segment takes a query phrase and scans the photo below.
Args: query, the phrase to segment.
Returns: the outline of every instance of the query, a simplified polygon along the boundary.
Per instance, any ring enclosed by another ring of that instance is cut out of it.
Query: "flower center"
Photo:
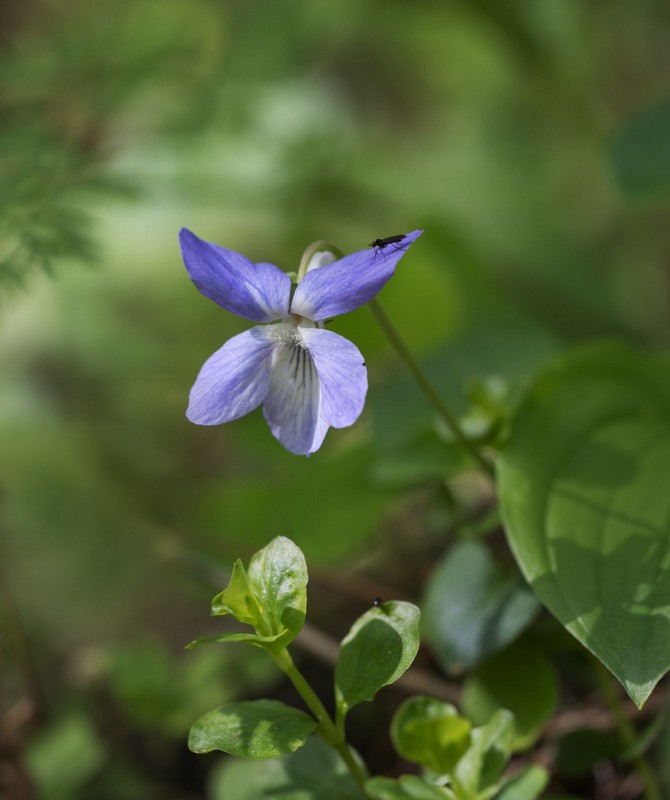
[[[304,349],[305,345],[299,330],[301,318],[291,316],[285,321],[271,326],[273,340],[279,345],[286,347],[300,347]]]

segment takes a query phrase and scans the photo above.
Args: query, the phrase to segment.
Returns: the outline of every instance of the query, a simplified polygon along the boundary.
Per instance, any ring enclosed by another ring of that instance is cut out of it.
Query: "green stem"
[[[624,712],[622,702],[614,681],[610,673],[599,660],[595,660],[596,670],[601,691],[604,697],[616,726],[621,743],[627,749],[633,749],[637,742],[637,734],[633,725]],[[644,788],[646,800],[662,800],[662,794],[650,763],[644,754],[639,754],[633,759],[633,763]]]
[[[335,724],[322,703],[303,675],[295,665],[290,654],[287,649],[285,647],[276,649],[267,648],[278,665],[291,681],[298,692],[318,722],[317,731],[328,744],[338,751],[353,777],[364,793],[367,776],[364,769],[354,756],[344,737],[344,733]]]
[[[494,479],[495,473],[492,464],[486,460],[477,447],[470,441],[462,430],[456,418],[446,406],[434,388],[400,336],[377,300],[373,299],[368,303],[378,323],[403,362],[425,395],[461,446],[469,453],[489,477]]]

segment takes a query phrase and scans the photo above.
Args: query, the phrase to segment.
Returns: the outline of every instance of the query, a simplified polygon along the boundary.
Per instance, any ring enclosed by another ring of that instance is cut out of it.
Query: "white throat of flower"
[[[298,347],[307,350],[307,346],[301,333],[301,328],[310,328],[323,327],[323,323],[318,323],[314,321],[298,315],[290,315],[286,319],[271,326],[272,338],[276,345],[287,347]]]

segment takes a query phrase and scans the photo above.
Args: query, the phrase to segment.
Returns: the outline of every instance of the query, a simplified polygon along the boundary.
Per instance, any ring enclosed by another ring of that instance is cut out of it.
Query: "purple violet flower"
[[[347,339],[323,327],[324,320],[353,310],[371,300],[391,277],[399,260],[422,231],[409,232],[401,242],[357,252],[335,261],[331,252],[321,251],[314,256],[304,277],[293,290],[290,276],[268,262],[255,264],[240,254],[200,239],[186,229],[179,231],[182,256],[191,279],[201,293],[229,311],[261,324],[231,338],[205,362],[192,388],[186,416],[197,425],[217,425],[242,417],[261,405],[272,434],[293,454],[311,454],[320,448],[329,426],[340,428],[353,424],[361,413],[367,390],[367,375],[364,360],[356,346]]]

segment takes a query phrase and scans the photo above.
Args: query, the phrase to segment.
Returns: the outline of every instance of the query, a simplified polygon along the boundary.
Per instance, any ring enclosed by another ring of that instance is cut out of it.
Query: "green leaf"
[[[227,634],[219,636],[201,638],[187,646],[192,647],[205,642],[247,641],[260,646],[274,642],[284,646],[290,643],[300,631],[304,623],[306,608],[307,569],[303,553],[290,539],[280,536],[274,539],[264,548],[253,555],[247,572],[240,560],[235,561],[228,586],[212,600],[212,616],[231,614],[239,621],[254,626],[256,634]]]
[[[262,614],[242,561],[238,559],[234,564],[228,586],[212,600],[211,612],[213,616],[230,614],[239,621],[257,627],[262,624]]]
[[[335,674],[336,703],[342,717],[354,706],[373,699],[380,688],[393,682],[409,667],[417,653],[419,644],[418,626],[420,613],[415,604],[399,601],[391,601],[370,609],[357,620],[341,643]]]
[[[493,794],[507,763],[511,751],[514,734],[514,717],[509,711],[501,709],[496,712],[487,725],[471,730],[471,746],[456,765],[452,779],[457,794],[466,798],[477,798],[483,794],[488,797]]]
[[[199,637],[186,645],[186,649],[192,649],[203,644],[234,642],[247,642],[251,644],[255,644],[261,647],[274,642],[281,638],[286,632],[285,628],[283,631],[272,636],[261,636],[257,634],[237,633],[230,633],[204,637]]]
[[[662,103],[645,109],[622,125],[612,143],[610,157],[614,172],[626,194],[636,198],[667,198],[670,194],[670,103],[666,101]]]
[[[538,379],[514,418],[511,438],[499,462],[499,491],[509,542],[522,571],[540,599],[568,630],[603,662],[622,683],[633,700],[640,708],[670,665],[670,563],[667,557],[669,543],[670,493],[662,490],[661,477],[670,474],[670,358],[666,355],[646,356],[625,347],[602,346],[579,351],[561,360]]]
[[[422,777],[411,775],[405,775],[396,780],[390,778],[376,777],[369,779],[366,783],[366,793],[376,800],[450,800],[454,795],[444,788],[427,782]]]
[[[537,765],[530,765],[521,772],[510,779],[506,782],[501,790],[494,796],[494,800],[535,800],[545,788],[548,782],[548,775],[545,769]]]
[[[365,796],[352,777],[347,767],[335,750],[324,742],[319,736],[310,736],[303,747],[294,753],[280,758],[260,762],[240,761],[226,759],[213,773],[208,796],[209,800],[260,800],[267,797],[276,800],[365,800]]]
[[[494,656],[486,662],[471,676],[466,680],[462,700],[464,713],[476,724],[485,724],[498,708],[506,708],[514,714],[515,734],[513,745],[514,750],[527,749],[536,741],[544,725],[554,712],[558,697],[557,679],[552,663],[536,650],[524,645],[516,645]]]
[[[189,749],[195,753],[207,753],[217,749],[241,758],[254,759],[271,758],[293,752],[303,745],[308,736],[317,726],[316,720],[299,710],[273,699],[231,703],[204,715],[191,727],[188,743]]]
[[[422,605],[422,633],[433,649],[437,660],[446,671],[458,666],[472,667],[513,640],[531,622],[539,607],[539,602],[518,576],[506,576],[493,559],[487,546],[478,541],[468,541],[455,545],[439,564],[427,583],[426,592]]]
[[[251,558],[247,575],[249,583],[254,592],[267,630],[258,629],[259,634],[270,636],[286,632],[280,642],[285,646],[291,642],[300,631],[304,623],[306,610],[306,587],[308,580],[307,566],[302,552],[288,537],[278,536]]]
[[[391,737],[395,748],[403,758],[429,768],[439,774],[450,774],[458,761],[469,747],[471,723],[459,715],[452,705],[430,697],[418,696],[408,699],[400,706],[393,719],[391,729]]]

